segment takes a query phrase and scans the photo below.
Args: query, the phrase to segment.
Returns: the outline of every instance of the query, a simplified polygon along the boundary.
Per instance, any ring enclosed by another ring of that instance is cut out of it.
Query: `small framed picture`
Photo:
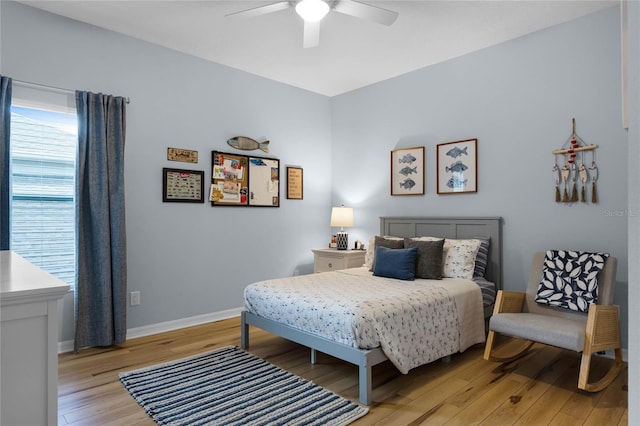
[[[169,147],[167,150],[167,160],[171,161],[175,161],[191,163],[198,163],[198,151],[185,149],[175,148]]]
[[[424,195],[424,147],[413,147],[415,148],[400,149],[391,151],[390,172],[391,176],[390,183],[390,191],[391,195]]]
[[[437,145],[437,194],[452,194],[477,192],[477,138],[458,141],[440,144]]]
[[[181,202],[204,203],[204,171],[199,171],[167,168],[163,168],[163,202]]]
[[[303,169],[299,167],[287,167],[287,199],[302,200],[303,198]]]

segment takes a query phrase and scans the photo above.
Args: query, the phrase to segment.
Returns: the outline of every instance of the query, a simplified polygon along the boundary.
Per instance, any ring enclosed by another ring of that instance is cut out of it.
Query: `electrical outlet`
[[[140,291],[134,291],[130,293],[130,306],[135,306],[140,305]]]

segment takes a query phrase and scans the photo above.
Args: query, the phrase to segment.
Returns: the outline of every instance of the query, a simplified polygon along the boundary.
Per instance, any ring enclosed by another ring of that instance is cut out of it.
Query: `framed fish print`
[[[415,147],[413,148],[400,149],[391,151],[391,160],[390,171],[391,175],[390,184],[390,191],[391,195],[424,195],[424,147]]]
[[[452,194],[477,192],[477,139],[469,139],[459,141],[437,144],[437,194]]]
[[[248,206],[249,177],[249,157],[243,155],[233,154],[216,151],[212,151],[212,174],[209,198],[212,206]]]
[[[163,168],[163,202],[179,202],[204,203],[204,172],[200,171],[177,169],[167,168]]]

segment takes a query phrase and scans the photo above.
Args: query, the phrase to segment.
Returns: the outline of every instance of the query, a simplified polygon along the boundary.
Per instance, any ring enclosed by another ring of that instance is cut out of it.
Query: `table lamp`
[[[344,227],[352,227],[354,224],[353,208],[341,206],[342,207],[333,207],[332,209],[330,225],[332,227],[340,227],[341,229],[337,234],[337,250],[348,250],[348,234],[344,231]]]

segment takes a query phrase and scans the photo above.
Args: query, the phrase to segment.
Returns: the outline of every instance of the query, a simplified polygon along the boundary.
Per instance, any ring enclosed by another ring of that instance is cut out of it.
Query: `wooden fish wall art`
[[[598,146],[593,144],[588,145],[576,134],[576,128],[575,117],[572,120],[572,134],[565,142],[561,148],[553,151],[555,158],[555,163],[552,169],[553,178],[555,185],[555,201],[563,203],[587,202],[587,195],[589,183],[590,183],[591,203],[598,203],[598,195],[596,183],[598,179],[598,168],[595,162],[595,150]],[[587,153],[591,153],[591,162],[587,167],[585,164],[585,157]],[[558,162],[559,157],[563,160],[563,164],[559,167]]]
[[[231,146],[237,149],[249,151],[259,149],[267,154],[269,151],[269,142],[268,140],[261,142],[259,142],[251,138],[243,136],[237,136],[228,140],[227,143]]]

